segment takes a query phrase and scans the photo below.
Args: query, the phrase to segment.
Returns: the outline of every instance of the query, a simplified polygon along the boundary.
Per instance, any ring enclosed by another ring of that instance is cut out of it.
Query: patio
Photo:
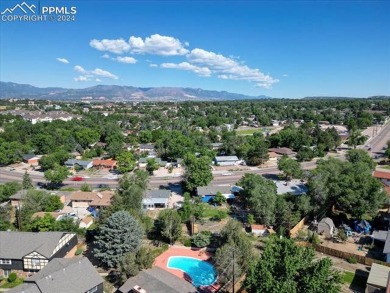
[[[168,260],[172,256],[181,256],[192,257],[201,260],[207,261],[211,256],[211,254],[203,249],[194,248],[178,246],[173,246],[156,258],[154,265],[159,267],[165,270],[178,277],[186,280],[191,282],[190,278],[182,271],[175,269],[171,269],[167,267]],[[216,284],[201,288],[202,292],[215,292],[218,290],[219,286],[215,283]]]

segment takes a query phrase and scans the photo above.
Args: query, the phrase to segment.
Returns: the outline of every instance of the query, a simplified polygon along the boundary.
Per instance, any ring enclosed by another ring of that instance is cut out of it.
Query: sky
[[[390,95],[390,1],[184,1],[128,1],[48,0],[36,1],[24,0],[28,6],[35,5],[35,12],[45,7],[66,7],[69,13],[71,7],[75,7],[76,14],[63,15],[68,21],[18,21],[0,20],[0,80],[46,87],[84,88],[100,84],[145,87],[188,87],[239,93],[253,96],[264,95],[279,98],[301,98],[307,96],[334,96],[365,97],[375,95]],[[17,15],[16,10],[11,13],[3,11],[24,1],[0,0],[2,16]],[[56,18],[62,15],[46,14]]]

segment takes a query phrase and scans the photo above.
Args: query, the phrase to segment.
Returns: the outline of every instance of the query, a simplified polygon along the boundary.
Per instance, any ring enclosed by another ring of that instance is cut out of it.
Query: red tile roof
[[[381,179],[386,179],[390,180],[390,172],[376,171],[373,172],[373,177]]]

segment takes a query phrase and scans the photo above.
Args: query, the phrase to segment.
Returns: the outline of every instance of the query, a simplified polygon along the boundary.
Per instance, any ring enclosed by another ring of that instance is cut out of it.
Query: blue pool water
[[[175,256],[169,258],[167,268],[178,269],[186,273],[191,279],[192,283],[195,287],[211,285],[216,281],[217,275],[216,271],[213,265],[205,261],[189,257]]]

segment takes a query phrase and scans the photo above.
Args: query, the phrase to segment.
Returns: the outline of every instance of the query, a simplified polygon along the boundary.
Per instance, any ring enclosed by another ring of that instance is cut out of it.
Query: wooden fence
[[[295,242],[300,246],[309,247],[313,247],[315,250],[324,254],[340,258],[347,260],[353,257],[359,263],[370,266],[374,263],[375,263],[390,267],[390,263],[386,263],[386,262],[371,258],[364,256],[359,255],[352,253],[342,251],[332,248],[317,244],[313,244],[306,242]]]
[[[308,219],[308,216],[305,217],[293,227],[290,231],[290,237],[294,238],[299,231],[300,230],[303,228],[306,223]]]

